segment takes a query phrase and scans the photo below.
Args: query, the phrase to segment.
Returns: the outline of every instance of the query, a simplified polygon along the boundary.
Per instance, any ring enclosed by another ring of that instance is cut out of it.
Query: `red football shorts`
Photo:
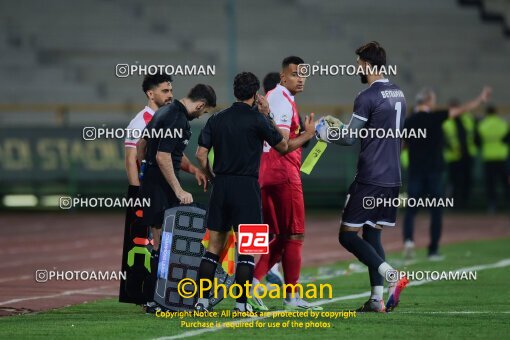
[[[287,183],[275,185],[265,186],[261,189],[263,217],[264,223],[269,224],[269,233],[281,235],[300,234],[304,234],[305,228],[305,216],[303,192],[301,183]]]

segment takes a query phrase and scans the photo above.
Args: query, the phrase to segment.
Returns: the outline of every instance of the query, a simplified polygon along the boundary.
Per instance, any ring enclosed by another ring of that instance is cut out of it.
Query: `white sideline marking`
[[[33,254],[37,255],[43,252],[50,252],[70,250],[75,250],[79,248],[87,248],[93,245],[97,247],[106,246],[112,247],[111,241],[107,239],[101,239],[97,240],[96,239],[88,241],[84,240],[69,242],[65,244],[61,245],[45,245],[35,248],[28,250],[23,247],[12,249],[5,250],[5,254],[12,255],[16,255],[21,254],[26,255]]]
[[[88,292],[83,292],[79,294],[82,295],[92,295],[105,296],[103,297],[109,296],[114,297],[118,296],[118,292],[114,291],[98,292],[100,291],[92,291]]]
[[[82,295],[80,294],[86,295],[99,290],[108,288],[112,290],[112,284],[96,287],[77,290],[70,290],[62,292],[49,295],[36,296],[28,297],[13,299],[5,301],[1,301],[0,304],[2,306],[13,304],[20,302],[34,300],[54,298],[63,296],[74,295]],[[109,294],[104,294],[107,295]]]
[[[2,283],[12,281],[18,281],[32,279],[34,278],[34,275],[23,275],[14,277],[9,277],[1,279],[0,278],[0,283]]]
[[[206,328],[189,331],[173,336],[166,336],[157,338],[154,340],[164,340],[179,339],[217,331],[226,328],[224,325],[216,328]],[[451,270],[456,272],[475,271],[479,271],[489,269],[500,268],[510,266],[510,259],[504,259],[495,263],[462,268]],[[335,298],[326,300],[319,300],[310,304],[314,306],[318,306],[340,301],[356,299],[370,296],[370,292],[364,292],[366,293],[353,294]],[[251,321],[265,319],[277,312],[282,312],[281,310],[272,312],[268,316],[252,318],[248,318],[232,322],[232,324],[251,322]],[[419,286],[435,281],[429,280],[424,280],[420,281],[411,281],[408,286]]]
[[[21,276],[9,277],[0,279],[0,283],[3,283],[13,281],[30,280],[34,280],[35,282],[35,276],[33,275],[19,275]],[[88,268],[78,269],[74,268],[74,270],[85,271],[93,271],[96,269],[92,268]],[[107,269],[107,271],[115,271],[115,267],[114,269]],[[67,270],[58,270],[64,272]],[[57,271],[56,267],[54,267],[54,270]],[[68,282],[70,281],[66,281],[64,282]],[[35,270],[34,273],[35,275]]]
[[[59,255],[55,257],[35,258],[31,257],[27,259],[23,259],[4,263],[0,264],[0,268],[18,267],[24,265],[43,262],[45,263],[52,262],[50,263],[61,262],[68,262],[78,260],[98,259],[101,258],[110,257],[113,255],[119,255],[122,253],[119,251],[113,251],[104,251],[94,252],[89,254],[75,255]]]

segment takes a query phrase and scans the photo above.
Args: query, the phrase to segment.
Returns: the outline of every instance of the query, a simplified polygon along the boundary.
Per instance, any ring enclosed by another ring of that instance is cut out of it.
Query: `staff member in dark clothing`
[[[191,137],[190,121],[201,116],[216,105],[216,97],[213,87],[199,83],[191,89],[186,97],[163,107],[156,112],[153,118],[147,126],[145,135],[153,138],[146,137],[138,144],[139,157],[144,154],[147,163],[141,188],[142,197],[150,199],[150,207],[144,208],[143,215],[144,223],[153,227],[154,250],[158,250],[163,219],[165,210],[180,203],[189,204],[193,202],[192,195],[182,189],[179,179],[180,168],[189,164],[183,164],[183,152]]]
[[[148,124],[144,133],[144,137],[137,146],[138,160],[146,160],[146,166],[141,187],[141,197],[150,199],[150,206],[143,209],[143,223],[151,227],[153,238],[153,248],[151,262],[152,284],[155,285],[159,254],[161,231],[165,210],[179,204],[189,204],[193,202],[192,195],[188,192],[184,191],[179,180],[179,169],[189,169],[191,165],[183,153],[191,137],[191,131],[189,121],[199,117],[210,109],[216,106],[216,97],[215,92],[211,86],[199,84],[191,89],[186,97],[164,106],[155,113],[153,118]],[[154,302],[147,302],[147,312],[156,312],[158,308]],[[207,180],[205,175],[202,180],[198,176],[199,182],[203,181],[205,190]]]
[[[485,87],[477,98],[458,106],[442,111],[434,111],[436,104],[436,93],[430,89],[423,89],[417,94],[415,111],[405,122],[404,129],[426,129],[426,138],[414,138],[405,140],[409,153],[409,166],[408,197],[416,199],[427,197],[434,198],[440,198],[443,193],[443,186],[442,179],[444,167],[443,152],[443,138],[442,123],[449,118],[455,118],[463,113],[474,109],[488,100],[491,92],[490,87]],[[442,260],[438,251],[442,225],[442,212],[440,207],[430,207],[431,216],[430,231],[431,238],[428,252],[429,260]],[[404,256],[411,259],[414,255],[414,241],[413,237],[414,221],[417,211],[417,207],[407,207],[406,210],[403,233],[404,239]]]
[[[259,79],[253,74],[246,71],[237,75],[234,80],[234,94],[237,100],[231,107],[216,114],[209,119],[199,138],[199,145],[196,155],[202,168],[214,179],[214,186],[211,194],[206,221],[210,234],[209,246],[199,267],[198,280],[203,279],[213,280],[215,271],[229,231],[233,226],[236,232],[239,224],[262,224],[261,195],[258,179],[260,163],[264,141],[280,152],[285,152],[289,146],[269,117],[269,106],[267,100],[256,92],[260,89]],[[246,282],[252,283],[255,258],[251,255],[237,255],[236,282],[244,287]],[[236,311],[251,311],[251,307],[247,302],[247,292],[244,288],[241,296],[236,299]],[[210,290],[204,290],[196,305],[196,310],[209,310],[208,298]],[[208,171],[207,153],[212,147],[216,151],[212,174]],[[260,112],[252,108],[256,104]]]

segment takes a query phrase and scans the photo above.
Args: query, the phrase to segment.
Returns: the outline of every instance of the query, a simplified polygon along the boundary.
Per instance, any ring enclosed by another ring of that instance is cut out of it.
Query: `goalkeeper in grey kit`
[[[401,139],[394,133],[386,138],[378,138],[369,135],[360,139],[361,145],[356,176],[349,189],[342,217],[339,234],[339,243],[368,267],[371,286],[371,298],[357,311],[362,312],[390,312],[398,305],[400,294],[409,281],[403,276],[399,281],[399,273],[385,261],[385,254],[381,241],[382,228],[395,226],[397,211],[397,206],[375,206],[376,198],[388,201],[398,197],[401,184],[400,161]],[[370,42],[356,50],[358,65],[370,71],[360,75],[362,84],[369,84],[368,88],[358,94],[354,103],[354,111],[348,126],[331,116],[320,119],[316,127],[316,135],[318,139],[339,145],[353,145],[361,129],[399,130],[403,128],[406,106],[404,95],[399,87],[385,79],[378,69],[386,65],[386,51],[376,42]],[[383,295],[385,279],[389,286],[389,297],[385,305]],[[363,230],[362,238],[358,236],[359,229]]]

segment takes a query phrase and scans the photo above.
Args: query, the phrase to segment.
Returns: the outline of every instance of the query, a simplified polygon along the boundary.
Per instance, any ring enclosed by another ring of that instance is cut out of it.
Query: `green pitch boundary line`
[[[227,328],[224,326],[214,328],[204,328],[191,331],[187,331],[178,335],[155,338],[155,340],[165,340],[180,339],[218,331]],[[489,264],[479,265],[452,270],[451,271],[455,272],[478,271],[505,267],[510,266],[510,258],[508,259],[503,259],[495,263]],[[318,306],[341,301],[357,299],[370,296],[370,292],[366,292],[364,293],[354,294],[348,295],[326,300],[319,300],[310,304],[314,306]],[[276,313],[283,312],[283,310],[270,312],[267,316],[262,317],[248,318],[241,320],[230,322],[233,324],[245,323],[257,320],[267,319]],[[419,286],[436,281],[428,280],[423,280],[421,281],[416,281],[410,282],[408,286]],[[431,314],[434,312],[421,312],[425,314]],[[440,314],[446,314],[445,312]],[[468,312],[463,314],[469,314]]]

